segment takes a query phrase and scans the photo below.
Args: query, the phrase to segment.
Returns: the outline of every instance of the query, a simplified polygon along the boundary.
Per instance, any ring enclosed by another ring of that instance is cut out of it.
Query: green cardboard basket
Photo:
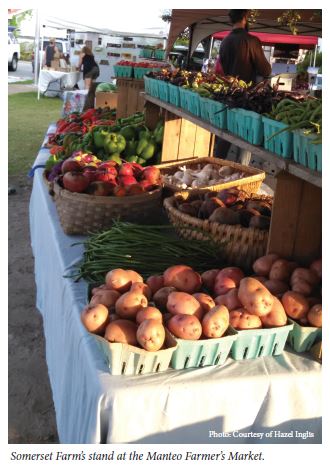
[[[236,360],[250,359],[254,359],[259,357],[280,355],[282,353],[290,331],[292,330],[294,325],[290,321],[286,326],[274,328],[268,328],[245,330],[237,331],[238,335],[236,340],[232,347],[231,354],[232,358]]]
[[[288,344],[297,352],[304,352],[309,351],[314,344],[322,339],[322,328],[320,328],[309,326],[303,326],[299,324],[293,320],[291,320],[293,324],[293,329],[289,333],[288,340]]]
[[[272,135],[281,130],[287,127],[287,124],[262,116],[262,120],[264,128],[264,148],[269,151],[273,152],[279,155],[284,158],[292,158],[293,154],[293,133],[290,131],[286,131],[272,137]]]
[[[237,333],[233,328],[229,327],[223,337],[212,339],[188,340],[181,339],[174,337],[178,345],[176,350],[174,352],[171,361],[171,367],[175,369],[183,369],[195,367],[200,367],[216,365],[222,365],[226,360],[230,352],[230,350],[237,337]]]
[[[305,135],[303,130],[297,130],[293,132],[293,157],[296,162],[312,170],[322,172],[322,144],[314,144],[311,142],[317,138],[317,134],[311,134]]]

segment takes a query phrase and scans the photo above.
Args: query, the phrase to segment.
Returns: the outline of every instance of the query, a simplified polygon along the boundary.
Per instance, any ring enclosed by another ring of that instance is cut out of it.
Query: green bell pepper
[[[104,143],[104,148],[110,155],[115,153],[119,153],[120,154],[125,149],[126,145],[126,139],[120,134],[113,133],[109,133],[106,137]]]
[[[131,125],[127,125],[120,130],[120,134],[124,136],[126,140],[132,140],[134,139],[136,134],[135,127]]]
[[[115,153],[111,155],[110,155],[108,159],[109,160],[114,161],[120,165],[122,164],[122,159],[121,161],[120,155],[119,153]]]
[[[147,160],[153,157],[154,154],[156,149],[156,145],[153,141],[149,141],[147,145],[144,148],[141,154],[138,155],[145,160]]]
[[[148,146],[150,140],[144,137],[142,138],[140,138],[139,142],[138,142],[136,150],[136,154],[140,157],[144,149]]]
[[[153,133],[154,138],[156,143],[160,144],[161,142],[162,144],[164,131],[164,126],[159,126],[161,127],[156,128]]]
[[[97,148],[102,148],[104,147],[104,143],[106,138],[109,134],[110,133],[105,130],[98,129],[93,131],[93,139],[94,143]]]
[[[137,162],[139,158],[137,155],[133,155],[126,158],[127,163],[128,162]]]
[[[133,155],[136,155],[137,143],[135,140],[126,140],[126,146],[124,151],[123,152],[123,156],[127,158]]]

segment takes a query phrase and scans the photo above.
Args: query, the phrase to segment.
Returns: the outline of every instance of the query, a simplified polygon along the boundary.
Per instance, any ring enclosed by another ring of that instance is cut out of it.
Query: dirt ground
[[[26,176],[9,179],[9,186],[15,187],[16,193],[8,196],[9,251],[8,294],[9,301],[8,328],[8,390],[9,394],[8,403],[8,443],[13,444],[29,443],[33,444],[50,443],[58,443],[55,415],[45,356],[45,345],[42,318],[35,306],[36,300],[34,274],[34,262],[31,249],[29,227],[29,201],[33,182]]]

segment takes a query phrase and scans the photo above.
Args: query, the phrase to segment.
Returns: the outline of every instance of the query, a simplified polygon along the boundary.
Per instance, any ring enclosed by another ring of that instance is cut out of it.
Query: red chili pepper
[[[58,153],[64,150],[64,147],[63,146],[55,145],[49,150],[49,152],[52,156],[53,155]]]
[[[96,110],[93,108],[91,108],[86,111],[80,116],[83,121],[86,119],[90,119],[96,114]]]

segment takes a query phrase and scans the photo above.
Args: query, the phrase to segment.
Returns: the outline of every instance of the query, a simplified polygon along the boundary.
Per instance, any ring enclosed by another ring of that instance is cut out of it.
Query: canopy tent
[[[191,55],[201,41],[205,38],[219,32],[231,30],[231,24],[228,15],[228,10],[224,10],[210,9],[206,10],[196,9],[173,9],[171,25],[168,38],[167,48],[167,52],[171,51],[175,41],[181,32],[182,32],[189,26],[191,30],[190,44],[189,51]],[[256,22],[251,24],[251,32],[257,32],[277,34],[291,34],[290,27],[280,25],[277,20],[284,10],[274,9],[276,10],[267,9],[262,10],[258,10],[259,15],[256,18]],[[320,17],[316,16],[312,18],[314,10],[295,10],[300,14],[301,19],[297,24],[299,36],[312,36],[322,37],[322,25]]]
[[[318,36],[303,36],[297,35],[277,34],[254,32],[252,30],[251,34],[255,36],[260,40],[263,45],[286,44],[290,44],[297,45],[299,49],[313,49],[318,43]],[[213,34],[212,38],[221,40],[224,38],[230,33],[229,29],[228,31],[224,31]]]

